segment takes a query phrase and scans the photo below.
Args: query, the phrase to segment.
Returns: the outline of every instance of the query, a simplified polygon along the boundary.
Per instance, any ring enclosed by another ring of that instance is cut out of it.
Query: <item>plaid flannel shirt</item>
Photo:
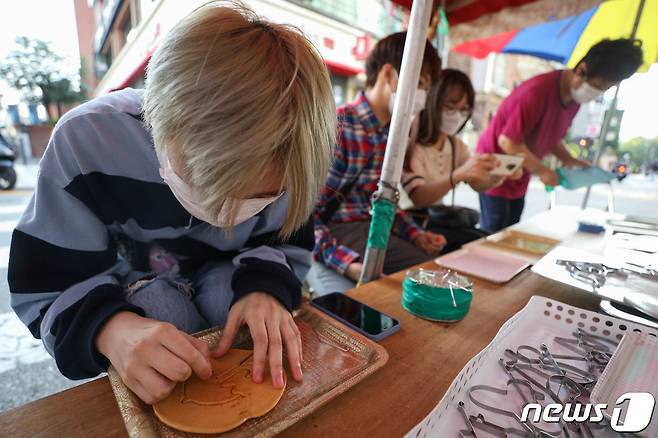
[[[388,126],[382,126],[374,114],[363,92],[354,101],[337,108],[338,126],[337,142],[334,161],[321,192],[315,212],[315,236],[314,259],[343,274],[349,265],[361,258],[360,254],[336,241],[326,223],[322,221],[321,216],[332,199],[339,197],[346,187],[353,183],[351,191],[342,199],[339,207],[329,221],[336,223],[344,223],[370,220],[371,195],[376,191],[381,174],[388,135]],[[392,232],[408,241],[412,242],[422,231],[408,214],[398,208],[393,226]]]

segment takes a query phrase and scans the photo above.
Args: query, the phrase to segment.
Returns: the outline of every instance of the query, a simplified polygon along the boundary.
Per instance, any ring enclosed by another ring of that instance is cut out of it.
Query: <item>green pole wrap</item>
[[[440,18],[439,22],[437,26],[438,30],[438,33],[441,34],[448,35],[449,31],[449,23],[444,9],[442,8],[439,10]]]
[[[368,246],[373,248],[382,249],[386,249],[387,247],[390,231],[395,217],[396,205],[387,199],[380,198],[373,202],[373,209],[368,238]]]
[[[425,284],[414,279],[408,274],[403,283],[403,292],[401,302],[404,309],[417,316],[434,321],[447,322],[454,322],[463,319],[469,311],[472,298],[472,291],[470,286],[461,287],[455,286],[440,286]]]

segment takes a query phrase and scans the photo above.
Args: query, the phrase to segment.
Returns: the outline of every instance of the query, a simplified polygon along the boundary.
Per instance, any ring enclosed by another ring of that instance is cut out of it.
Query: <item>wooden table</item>
[[[401,331],[381,342],[391,356],[386,366],[370,377],[284,432],[283,436],[325,437],[330,436],[350,437],[355,436],[402,436],[423,419],[437,403],[466,362],[489,343],[506,320],[523,308],[532,295],[542,295],[586,309],[598,311],[599,299],[593,295],[538,276],[527,269],[506,285],[497,285],[484,281],[474,280],[474,296],[470,312],[464,320],[456,324],[433,323],[413,316],[402,309],[400,302],[403,273],[392,275],[351,290],[350,295],[401,320]],[[21,436],[60,437],[66,436],[89,437],[126,437],[126,431],[107,378],[102,378],[0,414],[0,435],[15,437]],[[601,245],[602,237],[575,235],[574,211],[560,210],[543,213],[525,224],[519,224],[517,228],[566,239],[565,243],[593,249]],[[419,266],[436,267],[432,262]],[[551,224],[544,230],[544,224]]]

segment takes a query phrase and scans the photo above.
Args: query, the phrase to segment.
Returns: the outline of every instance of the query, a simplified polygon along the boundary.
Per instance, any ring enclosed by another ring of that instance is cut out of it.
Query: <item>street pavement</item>
[[[620,182],[614,180],[611,185],[601,184],[593,186],[591,192],[588,207],[603,210],[607,208],[609,194],[612,189],[615,212],[658,219],[658,176],[631,175]],[[534,175],[531,180],[526,200],[526,204],[521,220],[526,219],[548,209],[550,202],[550,194],[544,189],[544,185]],[[581,206],[585,193],[585,189],[569,191],[561,188],[556,188],[556,202],[558,206]],[[455,197],[455,205],[470,207],[479,210],[479,203],[478,194],[462,183],[457,189]],[[449,195],[444,201],[450,203]]]
[[[11,234],[21,214],[27,205],[36,182],[37,168],[35,164],[28,166],[17,166],[18,175],[18,184],[16,190],[0,193],[0,412],[43,397],[81,383],[70,381],[62,376],[58,371],[54,361],[45,351],[40,341],[32,338],[28,330],[18,319],[12,311],[9,304],[9,292],[6,278]],[[658,179],[637,175],[632,175],[620,183],[615,181],[612,185],[617,211],[630,214],[658,218]],[[549,195],[538,180],[532,179],[523,217],[527,218],[547,209],[549,204]],[[456,204],[479,209],[477,194],[463,185],[456,190]],[[605,209],[610,188],[604,184],[593,188],[589,207]],[[558,190],[557,197],[559,205],[581,205],[584,190],[570,192],[563,190]]]
[[[0,193],[0,412],[46,396],[81,383],[68,380],[60,374],[54,361],[45,350],[40,340],[34,339],[28,330],[11,310],[9,302],[9,291],[7,281],[7,271],[11,233],[28,203],[36,183],[37,165],[17,165],[18,181],[15,190]]]

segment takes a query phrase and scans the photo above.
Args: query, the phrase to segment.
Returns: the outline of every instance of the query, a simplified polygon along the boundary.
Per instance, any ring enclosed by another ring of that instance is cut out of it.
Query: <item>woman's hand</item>
[[[350,279],[356,282],[358,282],[360,279],[361,274],[363,267],[362,263],[356,262],[352,263],[351,263],[345,271],[345,276]]]
[[[414,244],[424,250],[428,255],[433,256],[437,256],[447,243],[447,242],[444,236],[440,234],[437,234],[432,232],[426,231],[421,234],[414,240]]]
[[[502,177],[498,176],[492,176],[492,181],[495,177],[496,180],[494,186],[496,186],[500,185],[506,181],[513,181],[521,179],[524,174],[524,168],[520,168],[511,174],[507,176]]]
[[[521,179],[524,173],[524,168],[522,167],[518,169],[510,175],[505,178],[508,180],[517,180]]]
[[[259,383],[263,382],[266,359],[269,360],[269,366],[274,388],[284,388],[282,357],[284,344],[287,352],[290,367],[294,379],[301,382],[303,378],[301,364],[303,360],[301,334],[291,314],[273,297],[268,294],[259,292],[252,292],[239,300],[233,305],[228,315],[228,319],[218,346],[211,354],[215,357],[220,357],[229,350],[240,327],[246,323],[249,328],[253,342],[253,359],[252,378],[254,382]]]
[[[143,317],[131,312],[119,312],[108,320],[96,338],[96,346],[99,352],[108,358],[119,374],[124,383],[143,401],[148,404],[154,404],[169,395],[177,383],[187,380],[193,372],[201,379],[209,379],[213,373],[209,358],[209,349],[206,343],[179,330],[171,324]]]
[[[480,155],[474,155],[468,158],[468,160],[454,171],[453,178],[453,182],[465,182],[469,184],[479,184],[489,182],[490,172],[497,166],[498,162],[496,158],[493,154],[484,154]]]

